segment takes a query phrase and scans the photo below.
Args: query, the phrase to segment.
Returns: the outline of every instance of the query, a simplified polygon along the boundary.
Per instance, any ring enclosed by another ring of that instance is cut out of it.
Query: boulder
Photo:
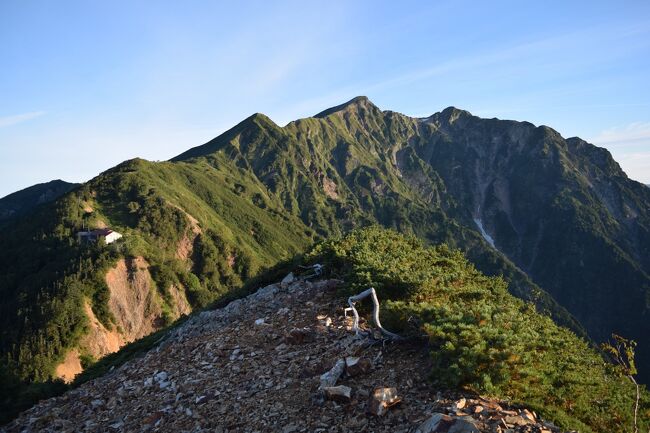
[[[463,417],[461,418],[457,418],[447,433],[481,433],[474,420],[470,417]]]
[[[529,421],[523,417],[518,415],[514,416],[512,415],[508,415],[503,419],[506,424],[510,426],[522,426],[535,422],[533,421]]]
[[[464,398],[462,398],[460,399],[454,403],[452,408],[454,411],[462,409],[466,406],[466,399]]]
[[[296,279],[293,273],[294,272],[291,272],[285,276],[281,281],[281,283],[280,283],[283,288],[286,287],[294,282]]]
[[[457,417],[439,413],[435,413],[417,428],[416,433],[480,433],[480,431],[472,418],[468,416],[462,417]]]
[[[327,399],[341,403],[349,403],[351,400],[351,388],[347,386],[341,385],[336,386],[322,388]]]
[[[455,419],[450,416],[440,413],[434,413],[431,417],[422,423],[417,429],[415,433],[434,433],[448,430],[453,424]]]
[[[531,423],[535,423],[536,422],[536,418],[535,414],[527,409],[523,409],[520,414],[521,417],[527,421]]]

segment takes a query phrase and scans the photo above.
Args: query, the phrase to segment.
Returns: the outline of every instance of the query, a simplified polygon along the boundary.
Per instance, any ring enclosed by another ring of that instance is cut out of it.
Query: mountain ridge
[[[36,206],[52,201],[81,184],[66,182],[60,179],[56,179],[51,181],[37,184],[28,187],[12,193],[0,198],[0,224],[18,217],[28,212]]]
[[[614,332],[639,340],[638,365],[649,365],[646,315],[650,307],[649,261],[650,240],[650,190],[630,181],[608,152],[578,139],[565,139],[553,129],[524,122],[480,118],[452,106],[423,120],[378,108],[365,97],[356,99],[281,127],[263,114],[254,114],[212,140],[160,163],[136,159],[124,162],[0,231],[0,285],[2,330],[0,348],[7,369],[27,383],[44,382],[73,349],[87,360],[87,349],[79,346],[92,320],[84,309],[86,302],[101,325],[119,331],[112,305],[119,305],[118,291],[106,282],[106,274],[124,260],[129,264],[136,258],[153,280],[150,289],[158,316],[150,318],[158,329],[176,318],[175,292],[184,296],[195,310],[223,297],[268,268],[299,253],[315,241],[345,233],[356,227],[377,224],[418,236],[430,244],[445,244],[460,249],[487,275],[503,275],[513,293],[577,333],[602,343]],[[76,232],[84,227],[117,229],[125,238],[111,246],[77,244]],[[14,256],[30,259],[16,265]]]
[[[612,332],[641,335],[627,324],[622,328],[598,325],[599,317],[616,315],[623,325],[628,307],[644,317],[649,309],[650,227],[647,190],[627,176],[606,149],[597,147],[579,138],[564,139],[557,131],[545,125],[536,126],[529,122],[479,118],[464,110],[449,107],[424,119],[413,118],[394,112],[382,111],[365,97],[356,97],[345,103],[319,113],[317,117],[303,119],[273,130],[286,135],[280,141],[295,143],[312,140],[309,135],[319,134],[323,140],[337,141],[340,150],[349,147],[344,143],[358,141],[362,152],[392,157],[396,179],[403,175],[399,161],[414,158],[433,168],[435,174],[424,180],[421,167],[416,169],[417,182],[425,181],[427,193],[437,189],[456,190],[451,194],[456,205],[439,196],[436,205],[464,221],[466,226],[477,229],[473,220],[482,221],[481,226],[499,244],[505,242],[505,255],[536,279],[573,312],[580,311],[584,297],[571,297],[571,291],[552,287],[577,283],[585,297],[590,284],[550,278],[562,271],[570,280],[571,268],[580,268],[581,259],[564,266],[563,270],[548,271],[546,263],[539,271],[534,269],[536,262],[555,260],[535,255],[537,239],[547,226],[530,221],[512,222],[513,215],[528,221],[527,213],[553,214],[558,221],[567,218],[578,224],[593,224],[592,239],[607,256],[627,269],[618,271],[618,276],[634,298],[622,303],[610,294],[610,302],[591,306],[603,312],[593,316],[587,308],[578,316],[601,342]],[[342,159],[354,159],[354,154],[335,156],[339,166],[329,166],[342,178],[336,184],[345,184],[350,167],[340,166]],[[526,209],[531,192],[545,205]],[[544,247],[549,253],[565,243],[554,235],[556,245]],[[458,176],[454,168],[467,166],[469,162],[474,168]],[[608,279],[608,274],[589,281],[598,285]],[[650,359],[650,349],[640,348],[644,359]],[[255,157],[238,152],[249,164]],[[575,193],[581,195],[577,202],[568,197]],[[519,185],[507,181],[516,175]],[[575,232],[570,230],[564,236],[571,238]],[[392,167],[384,166],[379,172],[389,171]],[[621,305],[615,313],[610,306]],[[512,163],[506,167],[506,158],[512,159]],[[632,282],[628,275],[638,275]],[[590,257],[593,262],[599,261],[599,257]],[[600,264],[594,269],[607,269]],[[579,253],[589,255],[588,249]],[[510,243],[518,236],[517,244]]]

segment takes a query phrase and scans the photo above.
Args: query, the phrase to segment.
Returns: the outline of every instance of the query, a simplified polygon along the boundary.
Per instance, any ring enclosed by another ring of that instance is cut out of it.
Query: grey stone
[[[346,362],[345,368],[346,374],[351,377],[366,373],[370,370],[371,366],[370,361],[364,358],[354,357],[345,357],[345,364]]]
[[[455,420],[452,426],[447,433],[481,433],[480,431],[471,417],[464,417]]]
[[[444,427],[448,428],[453,425],[454,421],[452,417],[441,413],[434,413],[431,417],[422,423],[417,429],[415,433],[435,433],[442,430]]]
[[[347,386],[343,385],[339,385],[337,386],[330,387],[326,387],[323,389],[326,399],[334,401],[341,403],[349,403],[351,399],[351,388]]]
[[[287,286],[295,281],[295,277],[293,273],[291,272],[285,276],[281,281],[281,285],[284,287]]]

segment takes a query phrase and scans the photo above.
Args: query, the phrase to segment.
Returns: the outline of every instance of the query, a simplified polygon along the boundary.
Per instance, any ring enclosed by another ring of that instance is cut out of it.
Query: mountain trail
[[[437,392],[428,381],[429,354],[423,344],[407,341],[391,342],[356,336],[352,329],[352,318],[343,316],[347,301],[336,296],[337,280],[310,282],[285,278],[282,283],[270,285],[221,309],[201,312],[167,334],[166,339],[142,357],[131,360],[107,374],[60,396],[43,401],[22,414],[2,430],[8,433],[41,431],[90,432],[353,432],[509,432],[557,433],[558,429],[539,420],[533,412],[476,396]],[[368,329],[368,323],[362,318],[359,327]]]

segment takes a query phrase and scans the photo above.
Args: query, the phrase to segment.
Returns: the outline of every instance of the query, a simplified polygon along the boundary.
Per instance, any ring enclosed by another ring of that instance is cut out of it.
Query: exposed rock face
[[[106,375],[58,397],[42,401],[5,427],[6,432],[86,431],[91,432],[119,431],[268,432],[331,431],[414,432],[420,425],[420,431],[492,432],[509,430],[497,430],[495,423],[510,417],[512,432],[559,432],[556,428],[542,425],[539,420],[524,421],[523,414],[493,400],[468,397],[462,406],[450,395],[435,392],[426,381],[428,353],[425,348],[406,344],[377,345],[355,337],[349,319],[341,315],[345,300],[332,296],[336,281],[294,282],[287,284],[270,285],[244,299],[233,302],[223,309],[202,312],[171,332],[164,341],[141,358],[134,359]],[[315,340],[296,345],[284,344],[284,338],[291,329],[312,329]],[[435,413],[440,413],[454,430],[421,430]],[[362,360],[370,362],[370,370],[352,376],[345,373],[345,365],[356,366]],[[373,398],[382,406],[381,416],[369,415]],[[333,371],[325,389],[321,388],[322,374]],[[473,413],[479,404],[485,408],[481,415]],[[254,325],[260,317],[266,318],[262,325]],[[330,319],[330,326],[323,326],[324,317]]]
[[[89,303],[85,302],[84,307],[88,322],[88,328],[78,345],[83,351],[95,359],[99,359],[118,350],[123,346],[147,335],[161,328],[163,324],[162,317],[161,299],[155,288],[145,259],[141,257],[130,259],[120,259],[116,265],[107,272],[106,279],[110,294],[109,308],[115,320],[114,327],[108,330],[96,317]],[[56,368],[56,375],[68,382],[83,370],[79,358],[79,350],[74,349],[66,355],[65,361]],[[191,313],[191,308],[182,289],[172,285],[169,290],[173,303],[173,319]]]
[[[190,304],[187,299],[185,292],[182,288],[180,288],[175,285],[171,285],[169,289],[168,288],[173,304],[173,318],[176,319],[182,315],[186,315],[191,313],[192,309]]]
[[[176,257],[185,262],[191,257],[195,240],[198,235],[202,233],[202,230],[197,219],[179,207],[175,207],[184,213],[189,223],[189,231],[183,234],[176,251]]]
[[[110,293],[109,307],[115,317],[117,326],[128,343],[147,335],[162,325],[157,323],[162,314],[161,308],[152,285],[152,279],[148,269],[148,264],[141,256],[128,261],[123,259],[118,261],[118,265],[107,272],[106,280]]]
[[[536,127],[530,123],[478,118],[452,107],[421,121],[427,139],[414,148],[416,154],[440,175],[448,191],[457,201],[464,221],[473,220],[484,238],[551,294],[579,320],[596,341],[605,341],[614,330],[645,341],[650,329],[650,321],[641,318],[647,316],[650,309],[650,196],[644,186],[629,179],[605,149],[596,147],[578,138],[565,139],[549,127]],[[650,360],[650,348],[646,343],[640,346],[640,359]]]
[[[79,346],[82,347],[98,359],[108,354],[115,352],[126,343],[124,337],[115,329],[108,330],[96,317],[89,303],[87,301],[83,307],[88,318],[89,326],[88,332],[81,340]]]

